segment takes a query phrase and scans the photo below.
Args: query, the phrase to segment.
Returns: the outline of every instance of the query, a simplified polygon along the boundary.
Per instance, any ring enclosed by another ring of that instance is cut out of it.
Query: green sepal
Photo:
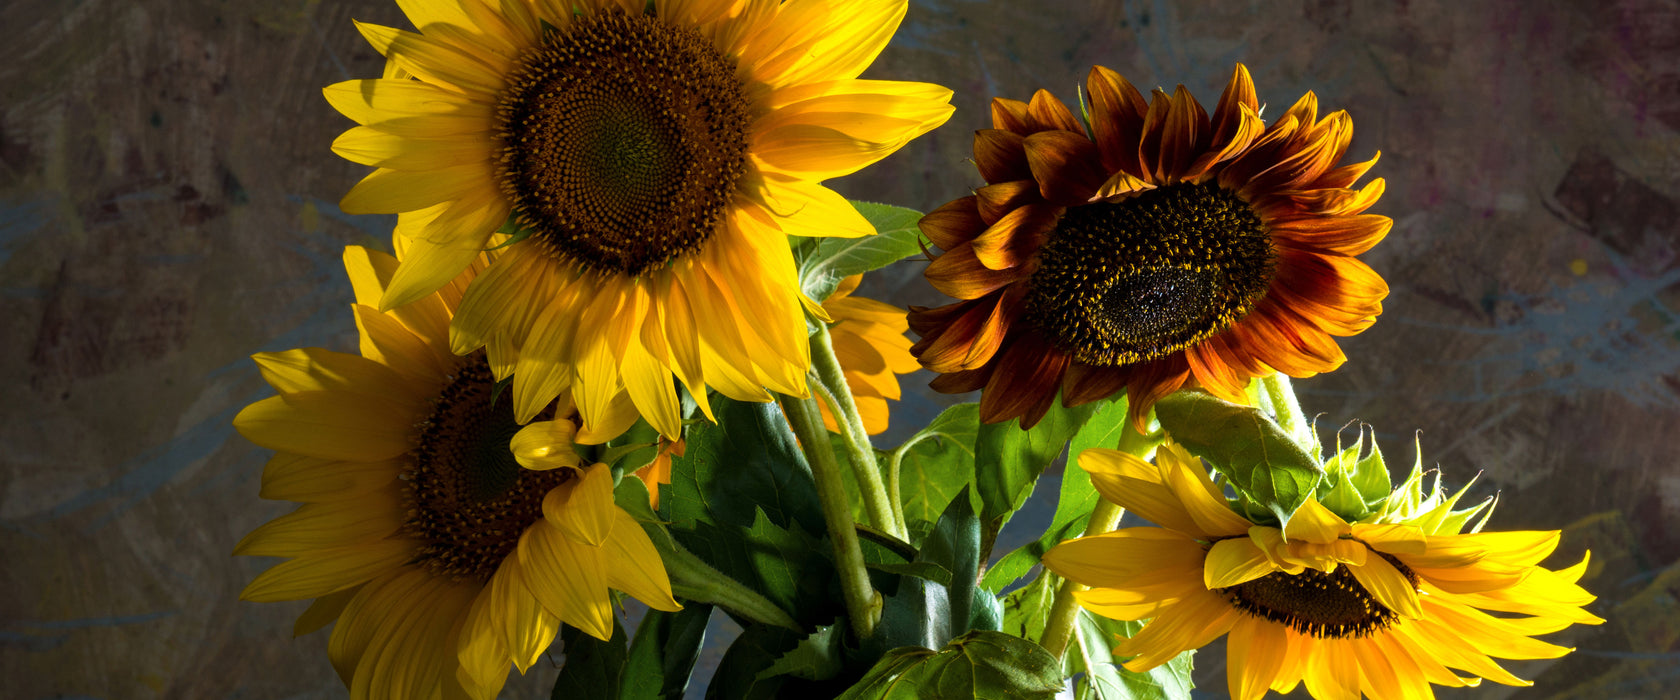
[[[1180,391],[1159,401],[1155,407],[1157,418],[1170,437],[1193,455],[1205,459],[1223,474],[1230,485],[1270,513],[1281,527],[1300,506],[1314,494],[1317,484],[1325,475],[1318,458],[1308,452],[1288,433],[1260,409],[1230,403],[1201,391]]]

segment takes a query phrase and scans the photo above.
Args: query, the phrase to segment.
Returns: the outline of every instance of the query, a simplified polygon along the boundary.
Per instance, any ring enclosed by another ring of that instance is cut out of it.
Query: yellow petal
[[[1043,556],[1044,565],[1063,577],[1088,586],[1111,588],[1132,588],[1179,578],[1200,579],[1204,552],[1194,539],[1174,531],[1157,528],[1128,528],[1119,531],[1069,540],[1054,547]]]
[[[596,464],[580,469],[578,478],[570,479],[549,491],[541,504],[545,519],[572,541],[595,547],[602,545],[607,539],[613,528],[613,513],[617,508],[612,498],[613,480],[611,468],[604,464]]]
[[[332,633],[328,646],[329,659],[343,682],[349,685],[361,660],[378,637],[379,629],[393,617],[410,611],[413,604],[413,596],[427,583],[430,575],[418,569],[406,568],[367,584],[347,605]]]
[[[233,549],[234,555],[268,556],[300,556],[327,549],[357,545],[385,538],[401,529],[407,518],[407,511],[398,492],[393,489],[366,493],[354,499],[304,504],[296,510],[264,524],[244,537]]]
[[[456,659],[459,665],[455,677],[471,700],[493,700],[507,679],[510,655],[499,631],[493,610],[491,591],[487,589],[480,592],[469,609],[458,636]],[[511,555],[504,562],[512,560],[516,557]]]
[[[581,463],[572,443],[576,428],[569,420],[558,420],[533,422],[520,429],[510,441],[509,447],[518,462],[525,468],[536,470],[548,470],[561,467],[577,468]]]
[[[1077,458],[1077,464],[1090,475],[1094,486],[1105,499],[1123,507],[1154,524],[1195,537],[1201,537],[1206,535],[1184,509],[1183,504],[1166,485],[1162,483],[1156,467],[1130,454],[1108,449],[1094,448],[1082,451]]]
[[[545,520],[539,520],[531,526],[521,538],[517,550],[520,564],[527,586],[544,607],[559,616],[561,620],[603,641],[612,638],[613,620],[605,573],[598,549],[573,541]]]
[[[638,522],[625,511],[615,506],[612,510],[612,532],[604,548],[608,585],[634,597],[655,610],[676,611],[682,607],[673,597],[667,572],[655,546]]]
[[[491,598],[497,631],[514,664],[522,674],[527,672],[550,646],[560,627],[559,618],[544,607],[529,590],[515,554],[511,554],[499,565],[487,592]]]
[[[1169,459],[1164,466],[1168,484],[1202,532],[1214,537],[1227,537],[1243,535],[1253,524],[1231,510],[1226,499],[1221,495],[1217,495],[1217,489],[1202,468],[1199,460],[1175,464]]]
[[[1351,525],[1312,498],[1309,498],[1291,517],[1284,529],[1285,538],[1291,541],[1302,540],[1318,544],[1330,544],[1344,535],[1351,534]]]
[[[355,185],[340,202],[340,209],[349,214],[396,213],[414,211],[462,198],[472,194],[494,191],[494,171],[488,162],[475,161],[440,169],[415,172],[384,169],[376,170]]]
[[[283,397],[271,397],[248,406],[235,417],[234,425],[241,434],[256,444],[272,449],[332,460],[376,462],[403,454],[412,449],[411,432],[416,415],[389,414],[388,403],[347,392],[308,392]]]
[[[1245,537],[1219,540],[1208,550],[1203,572],[1205,588],[1212,589],[1230,587],[1274,573],[1278,569],[1250,539]]]
[[[1186,598],[1146,624],[1138,634],[1121,642],[1114,651],[1116,656],[1132,656],[1123,666],[1128,670],[1141,673],[1167,662],[1184,651],[1201,647],[1229,631],[1241,615],[1222,596],[1204,591]]]
[[[1363,564],[1349,567],[1361,585],[1381,604],[1405,618],[1414,619],[1422,615],[1417,591],[1411,582],[1382,556],[1371,556]]]
[[[311,392],[340,392],[357,394],[358,400],[386,405],[386,409],[369,416],[368,420],[378,420],[378,416],[387,413],[408,413],[412,405],[425,400],[427,396],[388,367],[362,357],[315,348],[301,348],[286,351],[258,353],[252,356],[265,380],[283,395]]]
[[[410,245],[379,306],[386,310],[407,304],[436,291],[456,278],[479,258],[489,238],[507,218],[509,206],[499,199],[470,198],[454,202],[431,221],[405,237]],[[449,237],[438,235],[436,231],[449,231]]]
[[[294,624],[294,637],[301,636],[311,633],[337,620],[352,598],[361,590],[359,586],[349,588],[330,594],[316,598]]]
[[[1232,700],[1256,700],[1266,695],[1289,653],[1289,640],[1284,626],[1265,619],[1245,615],[1236,621],[1231,629],[1227,643],[1228,657],[1227,665],[1228,691]]]
[[[818,183],[780,177],[766,177],[766,205],[780,216],[778,224],[786,234],[799,236],[856,238],[877,234],[875,228],[841,195]]]
[[[395,570],[414,556],[417,546],[412,540],[387,539],[356,546],[323,551],[285,561],[257,576],[241,593],[241,599],[256,602],[273,602],[321,597],[366,582],[382,574]]]

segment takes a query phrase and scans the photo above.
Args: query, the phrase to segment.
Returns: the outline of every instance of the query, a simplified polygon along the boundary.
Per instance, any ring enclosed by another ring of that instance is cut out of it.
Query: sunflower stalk
[[[896,487],[890,491],[883,483],[879,463],[837,356],[826,324],[819,321],[814,324],[818,330],[810,337],[813,366],[840,431],[847,454],[857,478],[859,489],[872,524],[902,540],[909,540]]]
[[[859,640],[872,637],[882,609],[882,597],[873,588],[866,569],[859,539],[837,460],[834,454],[815,399],[780,395],[780,402],[812,471],[828,532],[832,542],[845,605],[853,631]]]
[[[740,617],[756,622],[801,632],[801,627],[788,613],[761,595],[724,574],[665,535],[650,537],[660,553],[670,579],[672,591],[675,596],[700,603],[707,603],[719,606]]]
[[[1290,378],[1281,372],[1275,372],[1259,379],[1263,408],[1268,409],[1274,416],[1278,424],[1300,446],[1312,454],[1317,454],[1320,449],[1310,421],[1306,419],[1293,390]]]

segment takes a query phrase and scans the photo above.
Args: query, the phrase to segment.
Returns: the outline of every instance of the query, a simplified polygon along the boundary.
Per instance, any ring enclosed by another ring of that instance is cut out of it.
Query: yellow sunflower
[[[846,277],[821,306],[834,323],[830,328],[832,344],[867,434],[875,435],[888,429],[889,417],[888,400],[899,400],[902,394],[896,375],[914,372],[921,367],[909,351],[911,343],[905,334],[908,328],[904,310],[876,300],[851,296],[861,281],[861,275]],[[838,427],[825,402],[818,402],[827,429],[838,433]]]
[[[1349,189],[1376,161],[1335,167],[1351,142],[1352,124],[1345,111],[1319,118],[1317,100],[1310,91],[1270,125],[1263,124],[1250,74],[1239,64],[1211,117],[1182,85],[1172,95],[1157,89],[1149,102],[1123,77],[1098,65],[1089,74],[1088,128],[1062,103],[1042,89],[1027,103],[998,98],[992,104],[994,128],[975,132],[974,159],[987,185],[926,215],[920,230],[943,251],[925,270],[930,283],[959,302],[935,308],[911,308],[910,326],[922,336],[914,350],[923,365],[942,374],[932,386],[949,394],[984,389],[979,410],[986,423],[1018,418],[1027,427],[1039,421],[1060,392],[1065,406],[1087,403],[1126,388],[1138,429],[1154,402],[1193,380],[1221,398],[1242,404],[1249,379],[1279,371],[1298,378],[1337,368],[1346,358],[1331,337],[1357,334],[1375,321],[1388,286],[1356,257],[1378,243],[1393,225],[1388,217],[1362,214],[1383,192],[1383,180]]]
[[[1378,513],[1353,524],[1311,499],[1281,528],[1255,524],[1234,512],[1196,460],[1171,442],[1159,449],[1155,466],[1116,450],[1086,450],[1078,459],[1103,497],[1157,524],[1068,541],[1047,552],[1043,561],[1053,572],[1092,589],[1074,594],[1086,610],[1118,620],[1154,619],[1113,650],[1131,671],[1145,671],[1228,633],[1228,687],[1233,699],[1250,700],[1271,691],[1288,692],[1303,682],[1315,698],[1396,700],[1434,697],[1431,685],[1474,686],[1483,678],[1507,685],[1529,686],[1492,660],[1554,658],[1571,650],[1531,638],[1576,625],[1603,622],[1581,608],[1595,598],[1577,585],[1587,561],[1557,572],[1537,566],[1556,548],[1559,532],[1459,532],[1470,514],[1452,509],[1458,498],[1416,497],[1421,474],[1393,494]]]
[[[410,79],[353,80],[325,89],[331,104],[358,123],[333,144],[340,156],[379,168],[348,192],[341,205],[349,213],[398,213],[398,233],[412,246],[378,305],[390,310],[420,298],[456,277],[511,215],[520,237],[468,288],[451,328],[450,346],[459,355],[484,347],[518,360],[496,374],[512,373],[516,420],[529,421],[569,387],[590,425],[610,411],[637,411],[669,438],[679,437],[678,381],[710,417],[707,386],[737,400],[766,401],[774,391],[804,396],[809,357],[795,267],[785,236],[867,236],[875,231],[845,200],[819,182],[855,172],[947,120],[951,91],[932,84],[855,79],[887,43],[906,11],[906,0],[656,0],[646,12],[643,0],[463,0],[458,3],[400,3],[419,33],[359,23],[363,35]],[[631,401],[613,403],[622,389]]]
[[[467,280],[484,262],[472,261],[460,279],[386,314],[374,308],[400,268],[392,256],[352,246],[344,257],[355,290],[360,356],[311,348],[255,355],[263,376],[280,394],[250,405],[235,418],[235,427],[252,442],[277,451],[263,473],[262,498],[301,502],[299,509],[259,527],[240,542],[234,553],[289,558],[252,580],[241,597],[260,602],[316,598],[296,624],[300,635],[337,620],[328,648],[330,660],[354,698],[495,698],[512,664],[525,672],[550,644],[562,621],[605,640],[614,630],[609,587],[623,591],[660,610],[678,610],[661,558],[639,524],[613,502],[611,468],[581,463],[571,441],[578,426],[567,399],[521,430],[506,397],[495,397],[494,380],[483,352],[460,358],[450,352],[446,332]]]

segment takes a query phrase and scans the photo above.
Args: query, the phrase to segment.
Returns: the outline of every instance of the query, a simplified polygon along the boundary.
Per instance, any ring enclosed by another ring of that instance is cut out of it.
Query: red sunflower
[[[923,365],[942,374],[931,385],[946,394],[983,390],[979,412],[986,423],[1018,418],[1028,428],[1042,417],[1060,393],[1066,406],[1078,405],[1128,390],[1133,421],[1141,426],[1154,402],[1192,381],[1223,399],[1244,403],[1248,380],[1280,371],[1297,378],[1335,369],[1346,359],[1332,337],[1356,335],[1374,322],[1388,289],[1381,277],[1356,257],[1378,243],[1393,226],[1389,217],[1363,214],[1383,193],[1382,179],[1351,187],[1377,160],[1336,167],[1352,139],[1351,119],[1341,110],[1319,119],[1316,98],[1310,91],[1270,125],[1264,122],[1249,73],[1239,64],[1211,116],[1181,85],[1173,95],[1157,89],[1150,101],[1116,72],[1097,65],[1088,76],[1088,130],[1061,101],[1042,89],[1027,103],[997,97],[992,104],[993,129],[976,131],[974,159],[987,185],[930,213],[919,222],[922,232],[942,250],[925,272],[934,287],[961,301],[935,308],[912,308],[908,323],[922,337],[912,350]]]

